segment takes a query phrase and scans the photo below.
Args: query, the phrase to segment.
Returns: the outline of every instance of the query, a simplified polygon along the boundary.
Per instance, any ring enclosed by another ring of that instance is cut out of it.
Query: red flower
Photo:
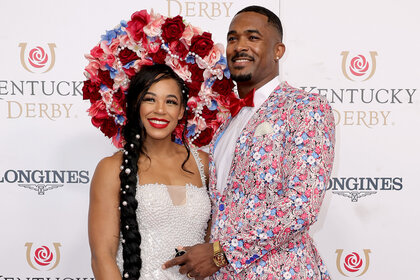
[[[90,52],[90,53],[94,58],[101,59],[103,57],[104,53],[103,49],[101,47],[97,46],[95,46]]]
[[[145,9],[140,11],[136,12],[132,15],[131,20],[127,24],[126,30],[131,34],[132,38],[136,41],[141,41],[139,40],[146,36],[145,35],[143,29],[143,27],[147,25],[148,24],[150,20],[150,16]]]
[[[127,48],[126,48],[121,51],[120,51],[118,56],[123,66],[130,62],[134,60],[140,59],[139,58],[136,53],[132,51]]]
[[[216,120],[217,116],[216,116],[218,111],[216,110],[210,110],[206,107],[208,106],[204,106],[202,110],[202,117],[205,118],[206,122],[208,123],[214,120]]]
[[[213,129],[212,129],[208,127],[203,131],[202,131],[197,139],[193,142],[196,146],[201,147],[206,145],[210,143],[212,139],[212,137],[214,133]]]
[[[197,96],[201,88],[201,86],[202,82],[198,80],[194,79],[193,78],[191,83],[187,83],[187,85],[189,89],[189,95],[192,96]]]
[[[163,39],[167,42],[171,42],[179,39],[184,31],[185,29],[185,24],[184,24],[181,16],[177,15],[176,17],[172,18],[167,18],[165,22],[162,26],[162,35]]]
[[[189,64],[189,70],[192,74],[192,75],[191,79],[196,82],[202,83],[204,81],[203,74],[204,70],[198,67],[197,63],[193,63],[195,64]],[[197,89],[200,90],[200,87]],[[201,87],[201,84],[200,85]]]
[[[153,62],[157,64],[165,64],[165,59],[167,55],[167,52],[162,49],[159,50],[159,51],[154,54],[153,53],[152,59],[153,57]]]
[[[117,133],[118,129],[118,128],[114,120],[115,119],[105,119],[102,123],[100,127],[100,129],[106,136],[110,138],[114,136]]]
[[[186,48],[185,44],[178,40],[174,41],[169,44],[169,48],[171,51],[173,53],[177,55],[181,58],[185,58],[186,54],[187,56],[188,51],[187,46]]]
[[[113,100],[118,103],[121,107],[124,107],[125,105],[125,95],[120,88],[113,96]]]
[[[90,102],[93,103],[101,98],[101,94],[99,92],[100,85],[96,83],[94,83],[90,80],[85,80],[84,83],[82,91],[83,91],[83,100],[90,99]]]
[[[124,72],[128,75],[129,79],[131,80],[131,79],[136,73],[134,69],[132,68],[127,69],[123,68]]]
[[[114,82],[113,79],[111,79],[109,71],[104,71],[99,69],[98,72],[98,77],[102,84],[106,86],[110,89],[114,88],[113,87]]]
[[[196,53],[197,54],[202,58],[203,58],[209,53],[212,48],[214,44],[211,38],[211,34],[205,31],[202,35],[194,36],[191,41],[191,45],[190,49],[191,51]]]
[[[234,85],[231,79],[225,79],[225,78],[221,80],[217,79],[216,80],[213,85],[212,87],[213,91],[220,94],[221,95],[225,95],[229,94],[232,90],[234,86]]]

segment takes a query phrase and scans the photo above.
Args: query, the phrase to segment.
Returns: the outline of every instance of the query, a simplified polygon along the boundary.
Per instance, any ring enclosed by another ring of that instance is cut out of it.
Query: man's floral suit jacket
[[[309,227],[316,221],[324,196],[331,172],[334,156],[335,128],[332,110],[325,98],[314,93],[309,93],[291,87],[284,81],[274,91],[248,122],[237,141],[227,183],[223,193],[219,193],[216,188],[215,163],[213,157],[214,149],[229,121],[220,127],[210,146],[210,192],[212,203],[212,240],[219,240],[230,264],[213,275],[213,279],[330,279],[329,275],[308,233]]]

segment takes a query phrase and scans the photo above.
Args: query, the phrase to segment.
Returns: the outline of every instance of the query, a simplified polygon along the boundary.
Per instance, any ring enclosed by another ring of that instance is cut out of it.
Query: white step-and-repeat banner
[[[243,7],[254,4],[262,5],[279,14],[284,26],[284,40],[287,50],[281,66],[281,77],[292,85],[327,96],[334,110],[337,128],[336,160],[328,191],[317,223],[311,231],[321,255],[326,262],[333,279],[418,279],[420,221],[419,150],[416,146],[420,137],[420,39],[418,32],[420,25],[420,4],[416,1],[373,0],[369,1],[300,0],[296,1],[207,0],[53,1],[2,0],[0,4],[0,130],[0,279],[92,279],[87,232],[87,218],[90,181],[98,160],[115,152],[115,148],[91,123],[86,111],[90,104],[82,99],[83,68],[88,64],[84,56],[99,40],[101,35],[137,10],[146,9],[168,16],[180,14],[188,21],[212,33],[214,41],[225,44],[226,32],[233,15]]]

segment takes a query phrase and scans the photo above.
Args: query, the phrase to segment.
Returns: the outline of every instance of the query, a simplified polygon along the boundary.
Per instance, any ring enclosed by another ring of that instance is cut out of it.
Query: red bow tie
[[[234,117],[236,116],[243,107],[254,107],[254,103],[253,101],[255,90],[255,88],[248,92],[244,98],[240,99],[233,99],[235,100],[231,101],[230,108],[231,116]]]

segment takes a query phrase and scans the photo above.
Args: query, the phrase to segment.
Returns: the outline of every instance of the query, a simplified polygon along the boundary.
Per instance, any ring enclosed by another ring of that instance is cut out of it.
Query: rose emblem
[[[359,55],[351,59],[350,66],[350,70],[353,75],[358,76],[364,76],[369,68],[369,64],[365,57],[363,55]]]
[[[37,68],[41,68],[45,66],[48,60],[48,56],[42,47],[38,46],[29,51],[29,62],[33,67]]]
[[[352,253],[348,255],[345,257],[344,266],[347,271],[352,272],[357,272],[361,267],[363,263],[362,259],[360,257],[356,252],[352,252]]]
[[[43,246],[35,250],[34,259],[37,264],[42,266],[46,266],[50,264],[53,258],[53,254],[52,253],[47,246]]]

